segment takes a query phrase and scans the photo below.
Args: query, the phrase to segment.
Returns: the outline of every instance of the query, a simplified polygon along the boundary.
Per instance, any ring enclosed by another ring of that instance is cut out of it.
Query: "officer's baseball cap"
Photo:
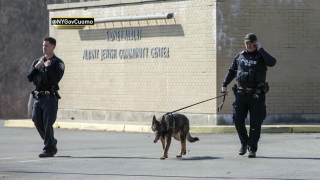
[[[254,33],[250,33],[246,35],[244,39],[244,42],[248,42],[248,41],[252,43],[252,42],[257,41],[257,38],[255,34]]]

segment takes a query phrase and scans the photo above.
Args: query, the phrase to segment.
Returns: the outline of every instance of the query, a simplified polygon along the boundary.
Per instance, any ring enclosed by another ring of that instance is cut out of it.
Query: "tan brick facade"
[[[246,33],[253,32],[257,34],[258,40],[269,53],[276,57],[277,63],[275,67],[269,68],[267,80],[271,86],[270,92],[267,96],[267,105],[270,122],[277,116],[271,114],[283,113],[289,116],[296,113],[313,114],[319,114],[320,107],[319,90],[320,82],[317,78],[320,65],[317,59],[319,44],[319,25],[317,21],[319,17],[320,2],[307,1],[259,0],[238,1],[232,0],[219,1],[209,0],[191,0],[187,1],[153,1],[137,3],[106,5],[105,1],[100,1],[100,6],[90,6],[99,2],[69,3],[68,8],[62,9],[55,5],[49,6],[50,12],[50,17],[90,17],[99,18],[121,16],[130,16],[169,12],[176,12],[175,19],[105,23],[100,23],[93,26],[88,26],[81,30],[57,29],[50,25],[50,35],[57,39],[56,55],[65,62],[66,68],[64,77],[60,84],[62,98],[59,105],[60,117],[64,118],[62,111],[85,111],[90,110],[107,112],[140,113],[167,112],[220,95],[220,90],[223,79],[236,54],[244,49],[243,38]],[[211,118],[218,118],[216,109],[222,99],[217,99],[181,111],[182,113],[203,115],[204,122]],[[106,32],[116,30],[127,30],[141,28],[141,39],[136,40],[106,41]],[[119,50],[132,48],[148,48],[148,58],[120,59]],[[169,47],[169,58],[152,58],[150,54],[153,47]],[[234,97],[229,94],[221,114],[225,114],[228,120],[221,115],[222,120],[230,122],[230,116],[231,107]],[[101,49],[117,49],[117,59],[101,59]],[[92,50],[99,49],[99,58],[89,60],[83,59],[83,50]],[[129,114],[125,120],[137,120]],[[231,91],[232,82],[227,89]],[[86,115],[86,119],[94,117]],[[312,116],[311,120],[319,116]]]
[[[236,53],[243,49],[243,35],[249,32],[255,32],[264,48],[277,59],[277,63],[275,67],[269,68],[268,73],[267,80],[271,86],[270,92],[267,96],[267,109],[269,114],[295,114],[300,113],[307,114],[311,113],[315,114],[319,114],[320,110],[320,89],[319,72],[320,64],[318,60],[319,52],[319,40],[320,35],[318,19],[320,18],[320,2],[308,0],[295,1],[291,0],[271,0],[257,1],[252,0],[248,1],[225,1],[217,4],[217,43],[219,49],[217,59],[218,67],[218,82],[222,82],[226,70],[230,65]],[[233,99],[228,97],[228,104],[232,103]],[[227,113],[227,107],[224,112]]]

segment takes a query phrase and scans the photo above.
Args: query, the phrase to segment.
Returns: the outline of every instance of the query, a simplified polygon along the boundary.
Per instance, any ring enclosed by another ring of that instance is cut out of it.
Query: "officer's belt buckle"
[[[45,91],[44,94],[47,98],[48,97],[50,96],[50,91]]]
[[[246,88],[245,91],[246,89],[246,93],[250,93],[251,92],[253,88]]]

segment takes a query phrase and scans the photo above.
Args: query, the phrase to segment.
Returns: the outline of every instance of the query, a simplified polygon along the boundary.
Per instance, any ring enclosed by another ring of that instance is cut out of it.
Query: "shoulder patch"
[[[33,65],[34,64],[36,60],[34,60],[31,65],[32,67]]]
[[[64,63],[60,62],[59,65],[59,66],[63,71],[65,68],[65,67]]]

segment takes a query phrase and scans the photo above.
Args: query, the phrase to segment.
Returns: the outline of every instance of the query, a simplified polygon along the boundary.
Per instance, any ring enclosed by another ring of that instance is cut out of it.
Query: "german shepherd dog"
[[[153,118],[151,129],[155,134],[154,144],[155,143],[160,139],[162,144],[163,149],[163,153],[160,159],[163,159],[168,158],[168,152],[171,142],[171,137],[174,137],[174,139],[181,142],[181,150],[179,154],[175,157],[181,157],[186,154],[186,141],[187,139],[190,143],[191,142],[199,141],[199,138],[195,137],[194,138],[190,136],[189,129],[190,129],[189,125],[189,121],[187,117],[181,114],[175,113],[177,114],[169,114],[163,115],[162,118],[159,118],[158,121],[154,115]]]

